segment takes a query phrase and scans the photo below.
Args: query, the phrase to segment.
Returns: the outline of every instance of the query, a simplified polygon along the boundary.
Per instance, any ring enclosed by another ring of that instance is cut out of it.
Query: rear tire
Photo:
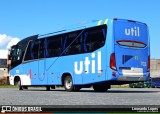
[[[78,92],[79,90],[80,92],[81,87],[79,86],[74,86],[74,91]]]
[[[18,83],[19,87],[19,90],[23,90],[23,88],[21,84],[21,80],[19,79]]]
[[[64,80],[64,87],[66,91],[70,92],[74,91],[74,87],[72,77],[70,76],[66,76]]]
[[[28,88],[28,86],[22,86],[24,87],[22,88],[27,90]]]
[[[14,85],[19,87],[19,90],[23,90],[23,88],[21,84],[21,80],[19,76],[16,76],[14,79]]]
[[[51,89],[55,89],[55,86],[51,86]]]
[[[110,87],[104,84],[94,84],[93,87],[94,91],[99,92],[106,92]]]
[[[50,91],[50,86],[46,86],[46,91]]]

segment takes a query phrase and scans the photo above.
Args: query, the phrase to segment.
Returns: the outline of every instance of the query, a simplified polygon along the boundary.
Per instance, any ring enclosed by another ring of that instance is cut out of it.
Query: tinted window
[[[28,46],[25,57],[24,61],[25,60],[29,60],[38,59],[38,55],[39,45],[40,41],[38,40],[34,40],[36,41],[31,41]]]
[[[70,33],[65,36],[64,45],[64,51],[65,49],[64,55],[79,54],[82,52],[82,48],[81,50],[82,44],[82,36],[81,31],[78,31]]]
[[[46,49],[47,47],[46,56],[49,57],[55,57],[60,55],[61,53],[62,42],[62,38],[57,36],[53,36],[48,38],[47,37],[46,44]]]
[[[12,45],[10,54],[11,58],[11,68],[13,68],[18,65],[21,64],[23,55],[21,50],[18,45],[14,45],[16,46],[13,46]]]
[[[11,51],[11,55],[12,59],[11,57],[12,61],[20,61],[22,57],[22,54],[21,49],[18,48],[18,46],[16,46],[12,48]]]
[[[62,56],[69,55],[85,53],[91,52],[96,50],[100,48],[105,44],[106,32],[107,26],[105,25],[102,26],[94,27],[88,29],[76,31],[60,35],[47,37],[48,38],[39,39],[30,42],[26,52],[25,59],[25,60],[29,60],[41,58],[45,58]]]
[[[45,39],[40,39],[39,42],[39,51],[38,56],[39,54],[38,58],[45,58],[45,47],[44,43]],[[38,48],[37,47],[37,49],[38,49]]]
[[[38,59],[38,55],[39,43],[40,43],[39,40],[37,40],[31,43],[31,58],[34,59]]]
[[[26,61],[27,60],[31,60],[32,59],[31,54],[31,46],[32,42],[30,42],[27,49],[24,60]]]
[[[128,40],[120,40],[116,42],[119,44],[119,45],[129,47],[142,48],[146,47],[146,44],[143,43],[138,41]]]
[[[87,29],[84,34],[84,45],[85,43],[84,48],[86,52],[91,52],[96,50],[100,48],[105,44],[106,30],[106,26],[101,26],[99,27],[95,27]]]

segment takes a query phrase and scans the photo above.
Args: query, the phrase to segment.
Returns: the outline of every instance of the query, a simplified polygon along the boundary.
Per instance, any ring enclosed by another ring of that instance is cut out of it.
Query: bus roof
[[[40,35],[39,34],[38,39],[51,36],[56,35],[62,34],[67,32],[71,32],[77,30],[79,30],[92,27],[97,26],[103,25],[108,23],[109,19],[107,17],[106,19],[100,20],[84,21],[86,22],[77,23],[77,24],[65,27],[62,29],[61,30],[46,34]]]
[[[57,30],[57,31],[45,34],[39,34],[28,37],[27,38],[28,41],[31,40],[39,39],[48,37],[56,35],[64,34],[65,33],[72,32],[77,30],[81,30],[87,28],[98,26],[106,24],[107,26],[108,22],[114,21],[112,20],[125,21],[134,22],[144,24],[146,24],[138,21],[136,21],[125,19],[112,18],[114,19],[105,18],[107,19],[98,20],[86,21],[78,23],[73,25],[67,26],[61,29],[62,30]],[[21,42],[20,40],[19,44]]]

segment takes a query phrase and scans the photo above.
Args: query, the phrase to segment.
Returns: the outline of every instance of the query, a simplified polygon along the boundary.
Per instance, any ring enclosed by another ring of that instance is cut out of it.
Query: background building
[[[150,75],[151,77],[155,77],[160,76],[160,59],[151,59],[150,64]]]
[[[3,77],[7,77],[8,75],[8,65],[7,61],[8,57],[8,51],[6,50],[0,50],[0,77],[2,78]]]
[[[0,50],[0,85],[7,84],[9,83],[9,78],[8,65],[8,50]]]

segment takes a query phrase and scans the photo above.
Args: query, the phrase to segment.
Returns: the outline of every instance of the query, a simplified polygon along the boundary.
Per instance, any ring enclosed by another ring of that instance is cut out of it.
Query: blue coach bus
[[[106,91],[110,89],[111,85],[118,84],[125,84],[140,81],[145,81],[149,79],[150,73],[150,45],[148,32],[148,28],[146,24],[137,21],[121,19],[113,18],[115,19],[109,19],[93,21],[88,23],[59,31],[43,35],[36,35],[26,38],[22,40],[16,45],[12,46],[10,56],[11,61],[10,78],[10,84],[13,85],[19,84],[19,90],[25,89],[30,86],[45,86],[47,90],[54,87],[58,85],[64,86],[66,91],[78,91],[84,87],[89,87],[93,86],[94,91]]]

